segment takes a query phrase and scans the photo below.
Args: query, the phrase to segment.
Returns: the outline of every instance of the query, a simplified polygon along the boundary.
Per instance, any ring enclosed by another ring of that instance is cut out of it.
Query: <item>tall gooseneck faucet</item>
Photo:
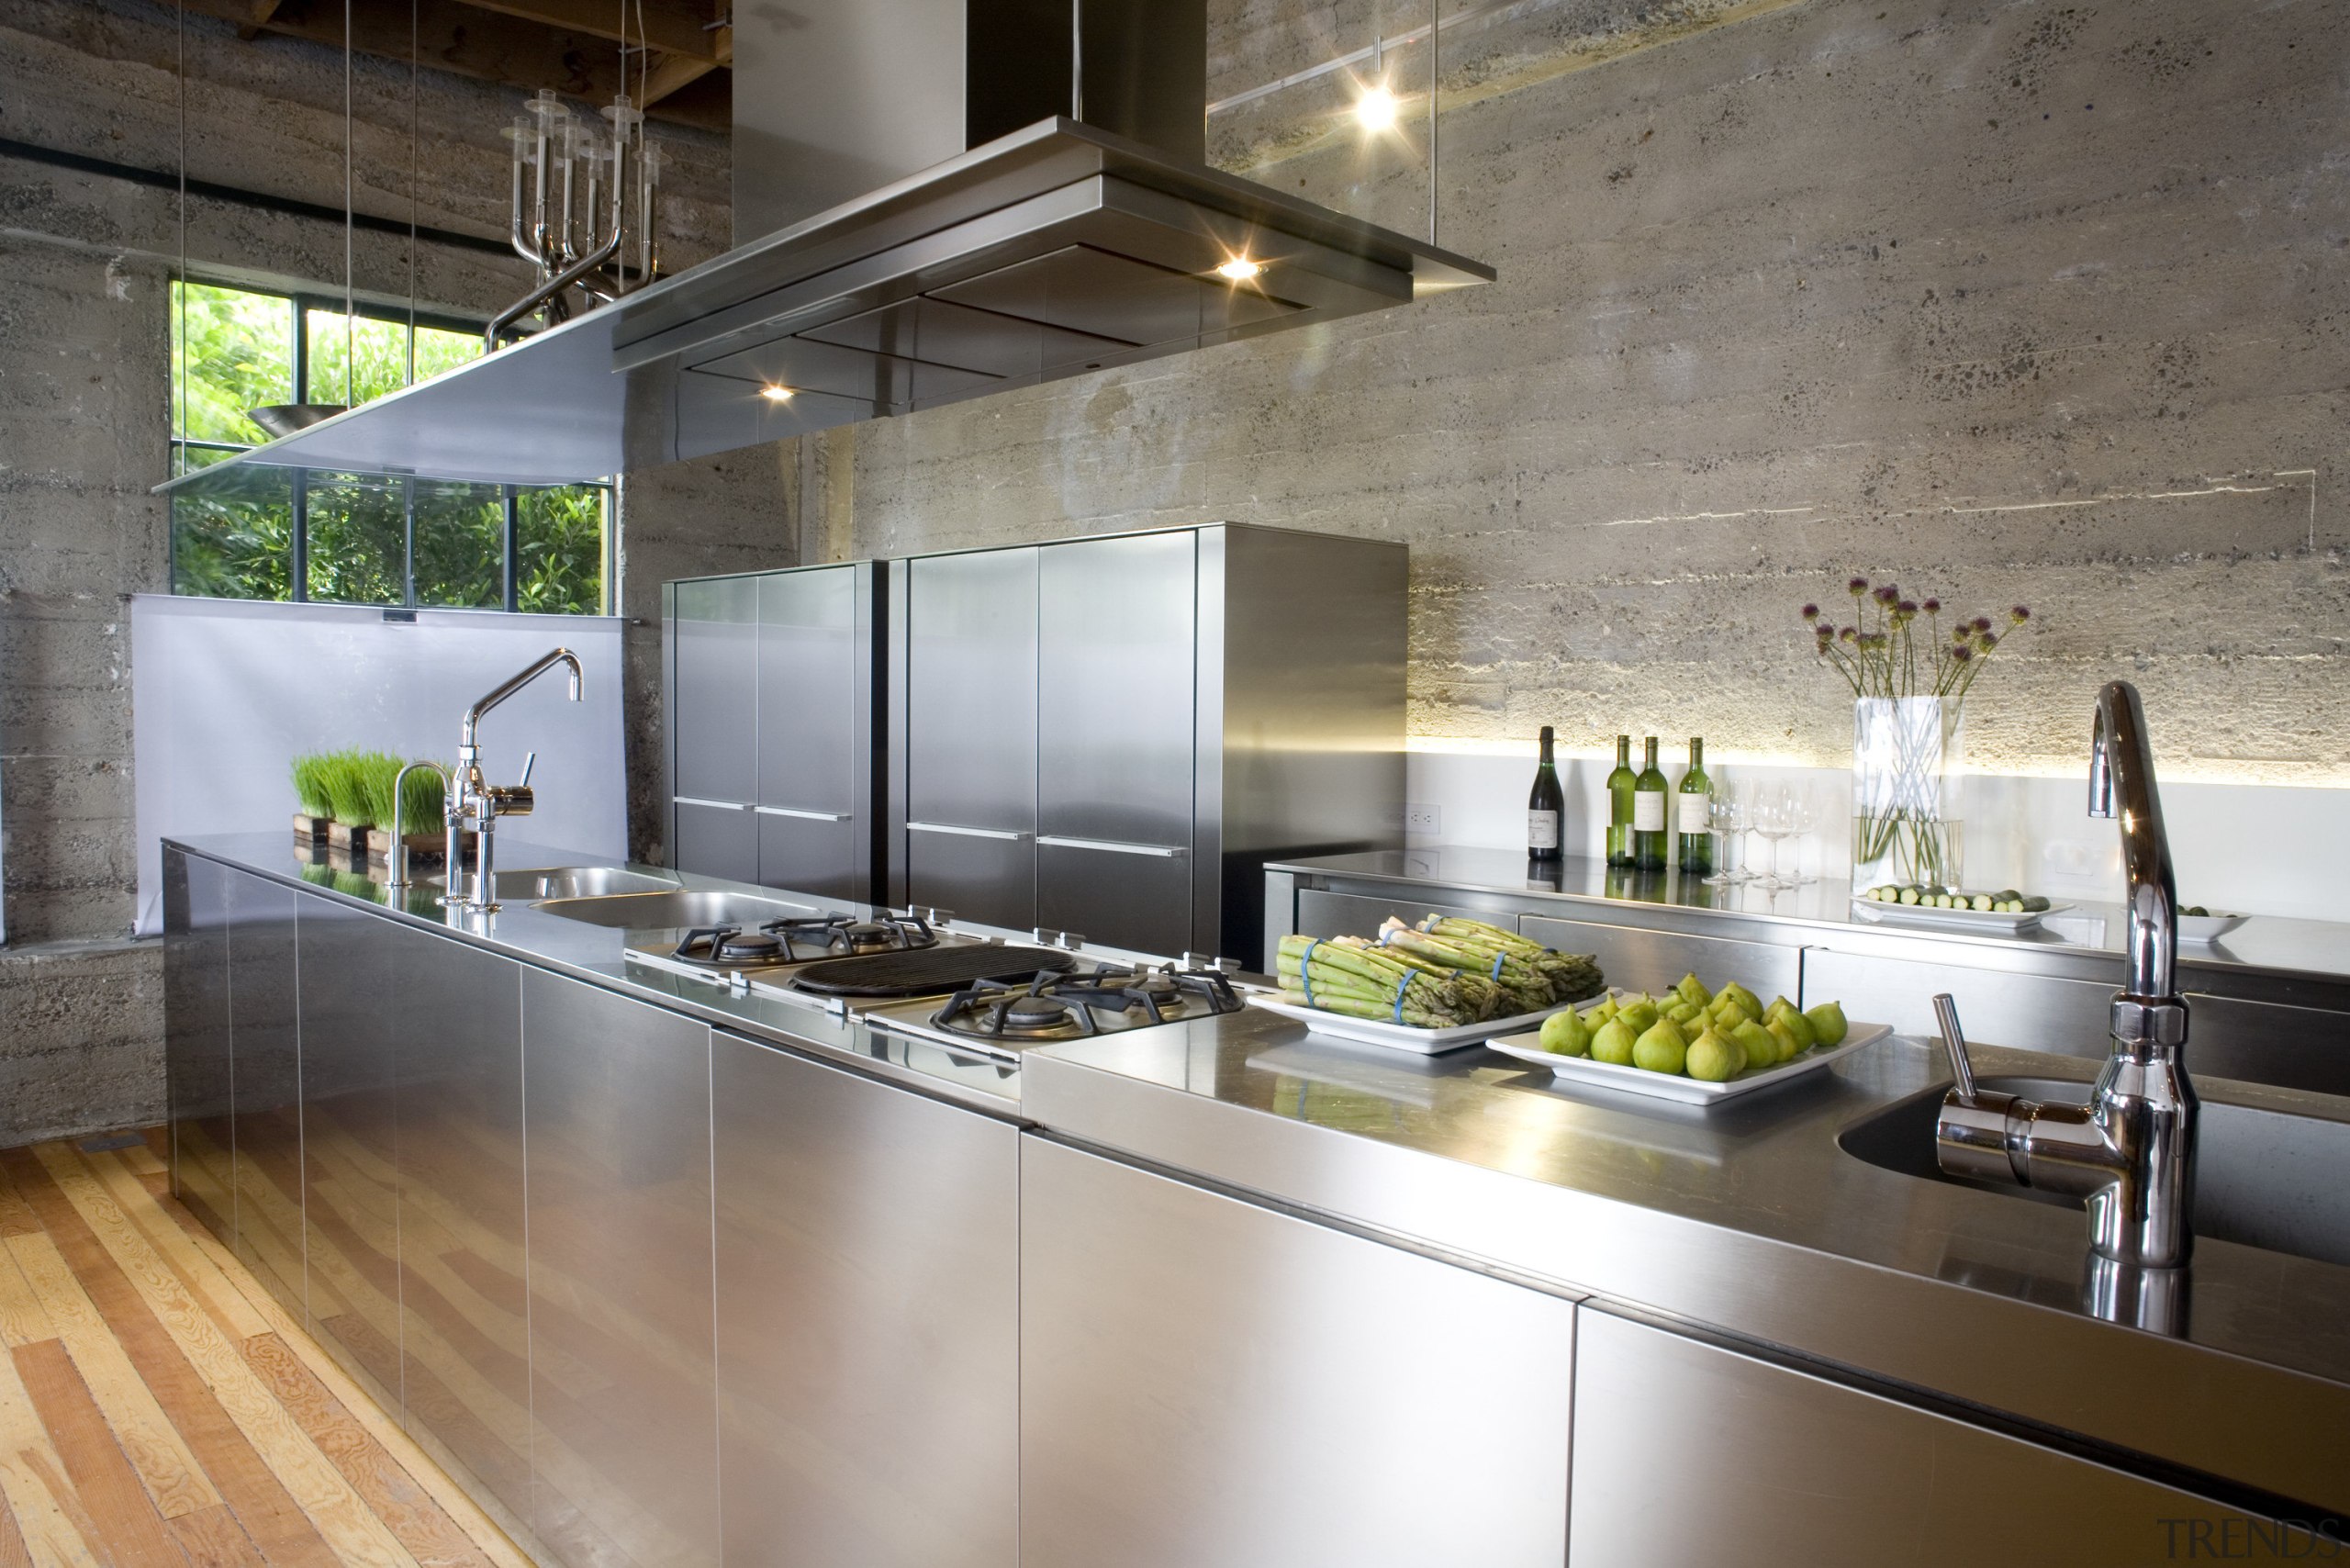
[[[494,828],[498,817],[529,815],[535,802],[530,781],[536,752],[527,754],[519,781],[510,787],[488,784],[481,768],[477,733],[479,722],[486,714],[557,664],[569,666],[569,700],[576,702],[582,698],[583,674],[579,659],[566,648],[556,647],[496,688],[467,710],[462,719],[461,739],[451,788],[445,797],[447,894],[443,902],[450,908],[477,913],[495,912]],[[468,879],[462,864],[463,835],[469,819],[476,834],[476,868]]]
[[[2127,902],[2126,981],[2109,1007],[2109,1055],[2086,1106],[2047,1103],[1975,1090],[1954,1007],[1947,995],[1935,1000],[1957,1085],[1946,1095],[1936,1130],[1938,1160],[1945,1172],[2069,1193],[2085,1199],[2097,1257],[2153,1271],[2183,1267],[2190,1256],[2198,1102],[2183,1061],[2188,1009],[2176,990],[2176,891],[2143,705],[2134,687],[2120,681],[2107,684],[2098,696],[2089,772],[2089,814],[2120,819]]]

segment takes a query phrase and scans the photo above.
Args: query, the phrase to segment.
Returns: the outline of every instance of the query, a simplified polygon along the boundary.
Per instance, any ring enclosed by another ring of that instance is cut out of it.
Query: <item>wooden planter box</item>
[[[292,818],[297,845],[324,846],[328,841],[329,833],[333,824],[330,819],[311,816],[297,812]]]
[[[347,824],[336,820],[328,824],[327,842],[330,846],[338,851],[364,854],[370,850],[374,839],[379,835],[378,830]]]
[[[445,858],[446,843],[444,831],[408,833],[405,837],[411,868],[420,866],[440,866]],[[387,866],[391,846],[388,833],[378,829],[375,834],[366,852],[373,867],[381,868]],[[468,831],[462,835],[460,853],[466,859],[472,859],[476,834]]]

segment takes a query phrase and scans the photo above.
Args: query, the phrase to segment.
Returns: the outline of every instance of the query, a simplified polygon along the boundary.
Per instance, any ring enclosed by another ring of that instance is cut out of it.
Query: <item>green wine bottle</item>
[[[1628,868],[1634,866],[1633,839],[1633,822],[1636,777],[1629,765],[1630,736],[1617,736],[1616,766],[1606,781],[1610,800],[1610,816],[1606,843],[1606,861],[1609,867]]]
[[[1702,737],[1692,737],[1689,743],[1689,767],[1679,786],[1675,802],[1678,865],[1684,875],[1701,878],[1712,875],[1711,782],[1704,768]]]
[[[1634,865],[1641,871],[1662,871],[1667,868],[1667,781],[1659,765],[1659,740],[1652,735],[1644,738],[1644,766],[1634,785],[1632,832]]]

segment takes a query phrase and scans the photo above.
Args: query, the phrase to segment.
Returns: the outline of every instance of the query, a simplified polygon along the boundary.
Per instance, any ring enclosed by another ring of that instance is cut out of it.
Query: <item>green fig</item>
[[[1709,1026],[1687,1048],[1684,1066],[1688,1076],[1700,1081],[1715,1082],[1725,1081],[1745,1069],[1745,1056],[1741,1046]]]
[[[1743,1019],[1729,1031],[1729,1037],[1742,1048],[1748,1067],[1762,1068],[1775,1065],[1778,1058],[1779,1042],[1763,1025],[1751,1019]]]
[[[1778,1044],[1776,1061],[1783,1062],[1791,1059],[1801,1052],[1803,1048],[1784,1016],[1774,1020],[1766,1026],[1768,1032]]]
[[[1612,1016],[1613,1013],[1606,1012],[1597,1006],[1582,1012],[1579,1015],[1587,1031],[1594,1033]]]
[[[1687,1039],[1671,1020],[1662,1018],[1639,1036],[1633,1047],[1632,1064],[1643,1070],[1667,1075],[1679,1075],[1684,1071]]]
[[[1759,1021],[1764,1010],[1760,999],[1750,990],[1739,982],[1730,981],[1722,988],[1722,993],[1736,997],[1741,1006],[1749,1014]]]
[[[1598,1016],[1601,1021],[1615,1017],[1620,1010],[1620,1004],[1612,994],[1605,996],[1593,1010]]]
[[[1713,994],[1692,971],[1685,974],[1675,985],[1674,991],[1683,999],[1702,1007],[1710,1002]]]
[[[1693,1021],[1702,1021],[1704,1014],[1703,1008],[1697,1003],[1683,1001],[1663,1010],[1662,1015],[1686,1029]]]
[[[1727,1028],[1734,1028],[1738,1022],[1743,1020],[1761,1021],[1759,1010],[1750,1007],[1746,1000],[1727,991],[1718,994],[1711,1014]]]
[[[1653,1001],[1645,996],[1638,996],[1624,1002],[1617,1015],[1633,1030],[1636,1036],[1654,1025],[1661,1015],[1659,1008]]]
[[[1819,1045],[1833,1047],[1841,1044],[1849,1033],[1849,1025],[1839,1002],[1829,1001],[1806,1011],[1804,1016],[1811,1024]]]
[[[1586,1056],[1590,1050],[1591,1033],[1578,1014],[1570,1009],[1545,1019],[1539,1030],[1539,1043],[1546,1051],[1573,1057]]]
[[[1762,1014],[1762,1019],[1766,1024],[1783,1013],[1797,1011],[1792,1002],[1783,994],[1774,997]]]
[[[1606,1021],[1593,1036],[1590,1042],[1590,1055],[1594,1060],[1613,1065],[1628,1066],[1632,1064],[1637,1036],[1620,1015]]]
[[[1798,1042],[1800,1048],[1807,1050],[1818,1043],[1818,1036],[1812,1023],[1803,1013],[1791,1008],[1779,1015],[1777,1021],[1785,1025]]]

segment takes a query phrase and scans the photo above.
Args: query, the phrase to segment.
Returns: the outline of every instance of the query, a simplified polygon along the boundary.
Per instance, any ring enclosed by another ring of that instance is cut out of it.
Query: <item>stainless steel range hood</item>
[[[1421,242],[1203,166],[1203,0],[818,0],[737,10],[735,52],[737,223],[775,229],[710,262],[464,366],[256,449],[236,462],[524,484],[588,479],[938,405],[1403,303],[1434,291],[1492,281],[1491,269]],[[1083,109],[1090,122],[1034,109],[1051,102]],[[1237,258],[1258,270],[1237,280],[1216,271]],[[223,464],[162,487],[202,482]]]

